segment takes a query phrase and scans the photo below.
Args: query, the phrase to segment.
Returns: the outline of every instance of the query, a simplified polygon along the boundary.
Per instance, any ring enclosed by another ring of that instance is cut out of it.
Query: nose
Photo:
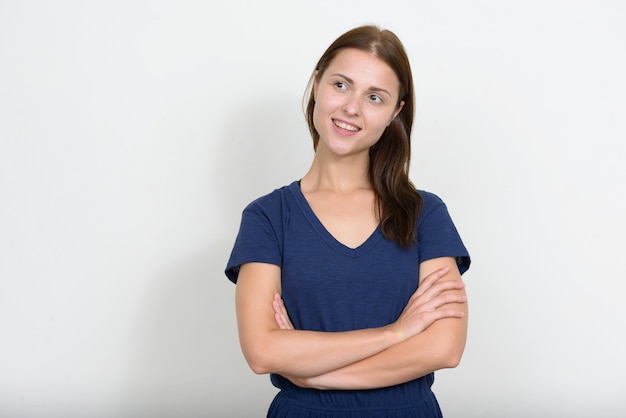
[[[354,116],[356,116],[360,114],[360,102],[358,99],[357,95],[350,94],[346,99],[343,106],[343,110],[348,114]]]

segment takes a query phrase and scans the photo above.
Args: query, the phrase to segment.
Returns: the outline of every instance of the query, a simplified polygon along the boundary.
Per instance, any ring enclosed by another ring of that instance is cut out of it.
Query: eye
[[[339,89],[343,90],[347,89],[347,84],[341,81],[338,81],[334,83],[335,87],[337,87]]]
[[[381,97],[373,94],[369,96],[369,98],[372,102],[377,103],[383,103],[383,101]]]

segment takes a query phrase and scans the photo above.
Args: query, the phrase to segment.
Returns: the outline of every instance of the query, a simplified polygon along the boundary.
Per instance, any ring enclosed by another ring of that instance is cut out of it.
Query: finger
[[[287,323],[285,317],[286,312],[284,312],[284,308],[281,302],[281,298],[279,294],[275,294],[272,303],[272,307],[274,311],[274,316],[277,326],[281,329],[288,329]]]
[[[275,310],[276,312],[280,312],[283,316],[284,318],[288,318],[287,310],[281,297],[279,296],[275,302],[276,305]]]
[[[452,309],[437,309],[422,313],[422,320],[425,325],[424,329],[436,321],[441,319],[450,318],[463,318],[466,313],[460,310]]]
[[[272,307],[275,313],[280,313],[282,309],[280,300],[280,296],[276,295],[275,295],[273,300],[272,303]]]
[[[414,315],[420,315],[424,313],[436,310],[448,304],[461,304],[467,302],[467,297],[465,294],[451,293],[451,292],[438,294],[431,298],[422,297],[420,300],[417,300],[412,303],[407,305],[404,310],[402,316],[406,318],[410,318]]]
[[[441,319],[455,318],[458,319],[463,318],[466,314],[462,311],[451,309],[441,309],[433,311],[427,313],[424,318],[427,325],[424,326],[424,330],[433,323]]]
[[[441,268],[426,276],[420,283],[416,292],[418,296],[425,292],[427,290],[442,277],[443,277],[449,272],[450,268],[446,266]]]
[[[290,319],[282,297],[278,294],[275,294],[272,304],[275,315],[276,321],[280,329],[284,329],[289,330],[295,329]]]
[[[445,294],[437,297],[432,300],[421,306],[422,309],[429,311],[437,310],[446,305],[451,304],[461,304],[467,302],[467,295]]]
[[[279,294],[275,294],[274,297],[272,304],[273,308],[276,313],[281,313],[285,316],[287,316],[287,311],[281,296]]]
[[[283,330],[288,329],[281,314],[277,313],[274,316],[276,323],[279,329]]]
[[[418,334],[422,332],[435,322],[441,319],[450,318],[455,318],[459,319],[464,317],[465,313],[461,310],[445,308],[422,311],[416,314],[416,316],[409,322],[414,322],[404,333],[404,335],[410,336]]]
[[[276,310],[276,307],[274,316],[277,326],[281,329],[290,329],[290,322],[285,313],[281,310]]]
[[[409,300],[408,304],[417,303],[419,304],[424,303],[434,298],[443,293],[450,291],[459,290],[463,289],[465,285],[462,281],[458,280],[440,280],[435,283],[430,284],[427,288],[422,289],[421,293],[415,292]]]
[[[275,293],[273,297],[273,302],[278,302],[282,299],[280,294],[279,293]]]
[[[443,286],[439,289],[448,289],[437,293],[430,293],[428,292],[419,299],[413,301],[405,307],[407,313],[416,312],[428,311],[437,309],[444,305],[452,303],[465,303],[467,300],[467,295],[456,292],[453,292],[456,288],[449,288],[450,285],[446,286]]]
[[[423,299],[426,299],[436,297],[436,296],[450,291],[461,290],[466,286],[462,281],[458,280],[443,280],[438,282],[434,284],[421,295]]]

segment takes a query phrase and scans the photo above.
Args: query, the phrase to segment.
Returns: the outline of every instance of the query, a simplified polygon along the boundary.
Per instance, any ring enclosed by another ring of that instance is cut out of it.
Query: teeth
[[[347,124],[339,121],[334,121],[335,125],[345,130],[356,132],[354,131],[358,131],[358,128],[352,125]]]

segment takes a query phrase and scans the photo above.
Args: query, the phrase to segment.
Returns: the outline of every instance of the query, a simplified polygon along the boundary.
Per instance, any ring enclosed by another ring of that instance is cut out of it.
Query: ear
[[[401,101],[398,106],[394,113],[392,118],[391,119],[389,123],[391,123],[398,115],[402,109],[405,103],[404,101]]]

